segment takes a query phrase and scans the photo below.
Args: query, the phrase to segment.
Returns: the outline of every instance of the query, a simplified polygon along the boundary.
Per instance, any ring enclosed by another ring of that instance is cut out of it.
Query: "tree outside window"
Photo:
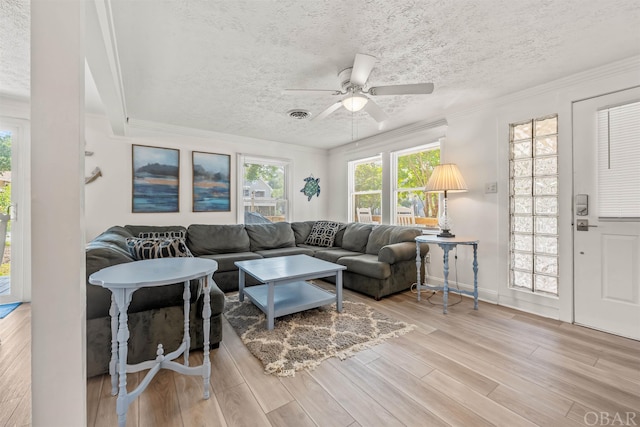
[[[440,164],[440,143],[434,143],[392,153],[392,157],[395,169],[392,203],[395,202],[395,209],[402,207],[410,208],[414,215],[416,224],[433,227],[437,226],[437,220],[439,209],[439,195],[435,193],[426,193],[425,187],[435,167]]]
[[[11,133],[0,130],[0,177],[3,177],[0,180],[0,213],[4,214],[9,212],[9,208],[11,204],[11,184],[10,180],[11,170]],[[0,250],[0,276],[8,276],[10,273],[10,242],[0,242],[6,244],[0,244],[0,248],[4,248],[4,251]],[[8,240],[7,234],[11,231],[11,222],[6,223],[6,230],[5,235],[1,235],[0,238]],[[7,181],[7,175],[9,178]]]
[[[287,188],[286,185],[287,164],[283,162],[277,162],[265,159],[264,162],[259,159],[252,159],[243,164],[244,169],[243,174],[243,198],[244,210],[253,214],[251,218],[258,217],[262,217],[266,220],[273,222],[286,221],[288,216]]]

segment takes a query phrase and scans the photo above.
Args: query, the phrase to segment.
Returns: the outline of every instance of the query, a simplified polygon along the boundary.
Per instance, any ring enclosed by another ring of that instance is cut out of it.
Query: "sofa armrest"
[[[382,247],[378,254],[378,260],[381,262],[385,262],[389,264],[394,264],[401,261],[406,261],[415,259],[416,255],[416,245],[412,242],[402,242],[400,243],[390,244]],[[421,257],[424,257],[428,252],[429,248],[428,244],[424,244],[420,244]]]
[[[225,300],[225,295],[219,288],[214,280],[213,283],[211,283],[209,288],[211,312],[211,316],[214,317],[219,315],[223,312]],[[204,302],[204,294],[200,288],[196,307],[197,313],[198,318],[202,318],[202,314]]]

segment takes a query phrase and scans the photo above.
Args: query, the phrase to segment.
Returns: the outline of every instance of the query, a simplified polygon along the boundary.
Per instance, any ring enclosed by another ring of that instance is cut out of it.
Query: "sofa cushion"
[[[330,262],[336,263],[340,258],[347,256],[355,256],[362,255],[362,253],[351,251],[341,248],[325,248],[324,250],[316,251],[314,257]]]
[[[372,230],[369,236],[366,246],[365,253],[373,255],[377,255],[382,247],[388,244],[390,235],[392,230],[396,226],[386,225],[376,225]]]
[[[404,242],[411,242],[415,243],[415,237],[422,235],[422,230],[417,228],[400,226],[393,227],[389,236],[389,240],[388,244],[392,244]]]
[[[256,253],[250,252],[239,252],[235,253],[203,255],[200,257],[214,260],[218,262],[218,268],[215,273],[226,271],[231,271],[238,270],[234,263],[237,261],[251,260],[264,258],[262,256]]]
[[[86,247],[87,252],[98,249],[113,250],[125,255],[132,260],[126,241],[127,238],[134,237],[130,232],[123,227],[117,226],[113,226],[102,233],[87,244]]]
[[[364,255],[342,257],[336,263],[346,266],[349,272],[354,273],[373,278],[382,280],[391,276],[391,268],[389,264],[385,262],[380,262],[377,255],[364,254]]]
[[[300,254],[312,256],[314,252],[312,250],[301,247],[289,247],[285,248],[281,248],[264,250],[257,251],[255,252],[265,258],[269,258],[281,256],[299,255]]]
[[[327,248],[328,247],[322,247],[310,245],[302,244],[300,244],[296,247],[307,249],[312,253],[314,253],[314,254],[319,251],[332,250],[336,250],[343,249],[335,246]]]
[[[178,238],[152,238],[148,239],[131,237],[127,239],[127,245],[132,256],[136,260],[143,260],[170,257],[193,257],[187,246],[184,239]]]
[[[343,223],[340,223],[340,227],[335,237],[334,244],[335,247],[342,247],[344,235],[346,228],[347,225]]]
[[[296,245],[302,244],[305,242],[313,227],[316,221],[306,221],[302,222],[292,222],[291,227],[294,233],[295,241]]]
[[[191,251],[196,256],[230,253],[250,252],[250,240],[243,224],[214,225],[194,224],[188,227],[187,232],[187,245]]]
[[[372,230],[367,243],[366,253],[374,255],[379,253],[380,249],[386,245],[405,242],[415,242],[415,237],[421,234],[421,230],[416,228],[399,226],[385,225],[377,225]]]
[[[310,233],[304,243],[310,245],[324,247],[332,247],[340,225],[339,223],[330,221],[317,221],[314,225]]]
[[[260,224],[246,224],[245,228],[250,239],[250,250],[253,252],[263,250],[290,247],[295,247],[295,239],[293,231],[290,224],[286,222],[278,222],[280,223]]]
[[[367,245],[367,242],[373,226],[372,224],[355,223],[351,223],[346,226],[341,247],[347,250],[364,253]]]

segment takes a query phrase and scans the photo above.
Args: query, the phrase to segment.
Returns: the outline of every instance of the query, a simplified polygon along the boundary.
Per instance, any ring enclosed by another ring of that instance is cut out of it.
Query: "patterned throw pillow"
[[[329,247],[333,246],[336,235],[340,227],[340,223],[328,221],[317,221],[314,225],[304,244],[322,247]]]
[[[193,256],[186,245],[184,238],[150,238],[146,239],[140,238],[127,238],[127,246],[132,256],[135,260],[141,260],[170,257],[191,257]]]
[[[183,229],[178,231],[150,232],[140,232],[138,235],[139,238],[148,239],[169,238],[180,239],[186,239],[186,233]]]

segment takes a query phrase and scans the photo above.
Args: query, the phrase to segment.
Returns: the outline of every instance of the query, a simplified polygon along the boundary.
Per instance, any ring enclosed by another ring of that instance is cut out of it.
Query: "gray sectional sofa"
[[[408,289],[416,279],[415,246],[414,238],[422,232],[417,228],[356,223],[338,224],[331,246],[319,246],[306,243],[316,221],[305,222],[225,225],[195,224],[188,227],[174,226],[161,227],[128,225],[111,227],[89,243],[86,248],[86,276],[107,266],[134,261],[127,245],[127,239],[138,237],[142,233],[176,231],[186,232],[186,245],[193,256],[215,259],[219,268],[213,276],[217,286],[211,286],[211,301],[212,311],[210,340],[212,347],[217,347],[222,338],[221,317],[224,306],[224,292],[238,291],[238,270],[234,263],[238,261],[300,254],[304,254],[346,266],[343,276],[343,287],[371,296],[376,299]],[[129,309],[129,364],[154,358],[157,344],[162,343],[168,353],[178,346],[183,338],[182,284],[142,289],[134,293]],[[110,291],[87,283],[87,373],[89,377],[107,372],[110,357],[111,339],[109,310],[111,298]],[[191,347],[196,348],[202,347],[202,295],[196,281],[191,283]],[[426,244],[421,246],[422,257],[426,255],[428,248]],[[258,284],[248,279],[247,286]]]

